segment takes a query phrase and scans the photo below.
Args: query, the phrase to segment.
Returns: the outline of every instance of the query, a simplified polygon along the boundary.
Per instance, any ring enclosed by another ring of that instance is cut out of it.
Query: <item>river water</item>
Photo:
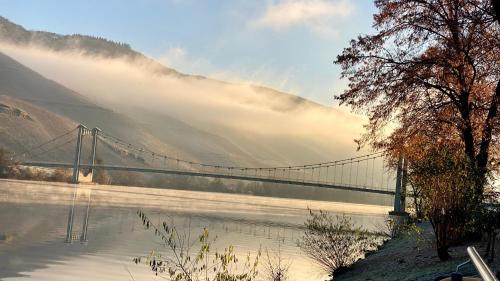
[[[94,185],[76,185],[67,184],[0,180],[0,280],[166,280],[159,276],[155,276],[146,265],[133,263],[132,258],[147,255],[152,249],[167,253],[151,230],[146,230],[137,214],[138,209],[146,213],[153,223],[160,224],[165,221],[189,237],[195,237],[205,228],[209,229],[210,237],[218,237],[213,246],[219,250],[232,244],[241,260],[249,253],[253,258],[259,249],[264,253],[260,259],[264,263],[266,250],[273,256],[279,251],[284,262],[289,265],[290,280],[325,280],[327,275],[295,246],[303,231],[302,226],[308,215],[308,208],[315,210],[319,209],[350,216],[356,224],[372,229],[382,227],[390,207],[356,204],[253,196],[163,189]],[[261,273],[260,280],[266,277]]]

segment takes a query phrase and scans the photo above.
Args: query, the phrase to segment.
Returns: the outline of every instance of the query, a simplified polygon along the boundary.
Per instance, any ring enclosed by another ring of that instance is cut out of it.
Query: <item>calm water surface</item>
[[[203,192],[112,186],[102,186],[61,184],[0,180],[0,280],[165,280],[152,274],[145,265],[132,263],[134,257],[146,255],[153,249],[162,249],[157,239],[150,230],[145,230],[136,212],[139,208],[158,224],[164,221],[174,224],[178,230],[192,233],[191,237],[196,237],[204,227],[208,228],[211,236],[217,236],[215,247],[222,250],[226,245],[234,245],[239,256],[249,253],[254,256],[259,248],[275,253],[280,246],[283,258],[289,263],[291,280],[325,280],[326,275],[300,251],[296,244],[303,231],[301,227],[308,216],[307,208],[326,210],[332,212],[349,214],[356,223],[372,229],[383,225],[389,207],[304,200],[273,198]]]

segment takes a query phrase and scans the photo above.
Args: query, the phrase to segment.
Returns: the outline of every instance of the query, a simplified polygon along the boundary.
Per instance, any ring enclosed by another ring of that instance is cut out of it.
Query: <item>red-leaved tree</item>
[[[488,172],[498,163],[498,157],[500,123],[498,111],[500,100],[500,26],[495,18],[494,3],[489,0],[375,0],[378,11],[374,16],[375,34],[359,36],[334,61],[342,67],[342,77],[349,80],[349,88],[337,98],[341,104],[346,104],[359,111],[368,112],[369,118],[366,134],[359,140],[361,144],[370,144],[379,149],[387,149],[391,151],[418,150],[420,147],[408,147],[407,142],[415,136],[434,136],[426,139],[450,139],[465,154],[467,159],[480,175],[474,185],[479,201],[483,192]]]

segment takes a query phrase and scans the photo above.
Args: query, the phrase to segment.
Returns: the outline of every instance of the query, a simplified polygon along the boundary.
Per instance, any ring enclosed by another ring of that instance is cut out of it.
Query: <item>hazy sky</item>
[[[225,80],[251,82],[290,92],[326,104],[333,104],[333,94],[341,92],[346,84],[339,79],[339,67],[332,63],[333,59],[348,44],[349,40],[361,33],[371,32],[372,16],[375,10],[372,1],[366,0],[159,0],[74,0],[70,1],[50,0],[0,0],[1,15],[29,29],[43,30],[66,34],[77,33],[104,37],[111,40],[128,43],[135,49],[183,72],[203,75]]]

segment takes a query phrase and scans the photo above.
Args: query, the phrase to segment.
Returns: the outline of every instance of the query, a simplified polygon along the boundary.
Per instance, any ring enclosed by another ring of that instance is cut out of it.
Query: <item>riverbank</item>
[[[351,269],[337,276],[334,281],[363,281],[367,280],[388,281],[434,281],[438,276],[448,275],[455,270],[456,266],[469,259],[466,250],[467,246],[475,246],[479,253],[484,253],[484,244],[479,242],[469,245],[459,246],[450,248],[451,261],[441,262],[437,256],[434,246],[433,233],[432,228],[429,223],[422,223],[417,226],[422,232],[418,234],[412,231],[400,237],[389,240],[377,251],[370,254],[364,259],[359,261],[353,265]],[[495,262],[491,265],[493,272],[500,270],[499,257],[500,251],[497,246],[495,257],[496,256]],[[475,274],[475,269],[471,263],[461,268],[461,272],[465,274]]]

